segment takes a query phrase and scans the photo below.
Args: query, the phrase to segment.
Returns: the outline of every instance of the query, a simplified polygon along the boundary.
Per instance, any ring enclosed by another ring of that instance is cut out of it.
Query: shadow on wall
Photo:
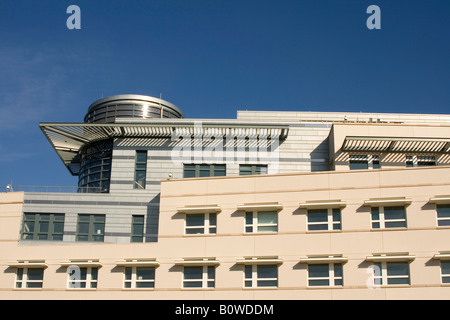
[[[319,171],[328,171],[330,170],[329,159],[329,140],[328,138],[323,141],[310,153],[311,163],[311,170],[312,172]]]
[[[145,242],[158,242],[158,234],[160,203],[160,192],[147,204],[147,211],[146,222],[145,231],[146,229],[145,238]]]

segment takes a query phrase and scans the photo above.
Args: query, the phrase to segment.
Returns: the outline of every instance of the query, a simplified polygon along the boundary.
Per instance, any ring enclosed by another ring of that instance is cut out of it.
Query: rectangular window
[[[240,168],[240,175],[256,175],[267,174],[268,172],[268,166],[266,165],[243,165],[241,164],[239,168]]]
[[[245,233],[268,232],[278,232],[278,212],[261,211],[263,212],[245,212]]]
[[[366,155],[350,155],[349,166],[351,171],[352,170],[359,170],[368,169],[369,167],[368,156]]]
[[[244,276],[244,285],[246,288],[267,287],[278,287],[278,265],[245,265]]]
[[[441,261],[441,268],[442,284],[450,284],[450,261]]]
[[[417,167],[432,166],[436,166],[437,164],[435,156],[425,156],[409,155],[411,156],[406,156],[406,162],[405,160],[406,167]]]
[[[222,176],[226,176],[226,165],[224,164],[184,164],[183,176],[184,178],[203,177]]]
[[[25,267],[23,268],[17,268],[16,275],[16,288],[42,288],[43,286],[43,282],[44,268],[29,268]]]
[[[69,289],[86,288],[90,288],[92,289],[97,288],[98,274],[98,267],[78,267],[80,268],[71,269],[72,274],[69,274],[68,287]]]
[[[308,218],[308,231],[327,230],[341,230],[341,209],[325,208],[327,209],[312,209],[308,210],[307,214]]]
[[[356,170],[373,169],[377,169],[381,168],[380,160],[380,156],[378,155],[374,155],[371,154],[367,155],[349,155],[349,166],[350,170]]]
[[[78,214],[77,238],[77,242],[78,241],[104,242],[105,219],[105,215],[85,214]]]
[[[199,214],[187,214],[186,217],[185,234],[216,234],[217,226],[217,213],[201,213]]]
[[[375,229],[400,228],[406,228],[406,211],[404,206],[395,206],[391,207],[371,207],[371,214],[372,228]]]
[[[185,266],[183,272],[183,288],[215,288],[215,266]]]
[[[331,263],[327,264],[308,264],[308,286],[313,287],[319,287],[324,286],[328,287],[343,286],[343,269],[341,263]]]
[[[437,205],[437,218],[438,226],[441,227],[446,226],[450,226],[450,205]]]
[[[409,266],[409,262],[381,262],[379,263],[374,263],[373,267],[374,275],[374,285],[409,285],[410,283]]]
[[[131,237],[131,242],[143,242],[144,238],[144,216],[142,215],[134,215],[132,216]]]
[[[64,214],[33,213],[24,213],[23,217],[22,238],[24,240],[44,240],[61,241],[63,240],[64,222]]]
[[[140,267],[134,266],[132,267],[125,267],[125,273],[124,288],[154,288],[155,284],[155,267]]]
[[[147,151],[136,151],[135,165],[135,169],[134,186],[133,184],[134,189],[145,189],[146,185],[146,179],[147,157]]]

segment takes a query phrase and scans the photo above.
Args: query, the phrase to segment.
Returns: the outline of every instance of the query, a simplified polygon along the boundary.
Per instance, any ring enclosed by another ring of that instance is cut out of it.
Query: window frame
[[[253,175],[263,175],[268,174],[268,165],[266,164],[240,164],[239,167],[239,174],[240,176]],[[251,169],[246,171],[251,173],[243,173],[243,167],[250,167],[248,168]],[[265,173],[262,173],[261,170],[263,168],[265,169]]]
[[[156,267],[152,266],[131,265],[129,266],[125,266],[123,272],[124,276],[123,281],[123,288],[128,290],[128,289],[151,290],[155,289]],[[153,279],[138,279],[139,276],[138,271],[143,271],[143,269],[153,270]],[[149,282],[152,286],[147,286],[139,287],[138,284],[144,284]],[[130,279],[127,279],[127,271],[130,270]],[[129,286],[126,285],[129,283]]]
[[[21,235],[21,240],[28,240],[51,241],[63,241],[64,229],[65,215],[60,213],[44,213],[24,212],[23,217]],[[55,232],[55,224],[62,224],[62,232]],[[44,223],[48,223],[47,232],[41,232],[40,228]],[[27,226],[31,223],[33,224],[33,231],[26,231]],[[45,215],[49,215],[48,220],[44,220],[41,218]],[[41,235],[46,235],[46,239],[40,239]],[[34,215],[34,219],[29,219],[30,215]],[[27,235],[31,235],[31,238],[23,238]],[[61,239],[54,239],[56,235]],[[58,220],[55,218],[61,218],[62,216],[62,220]]]
[[[408,167],[422,167],[433,166],[437,166],[438,164],[436,157],[437,156],[431,155],[433,156],[425,155],[415,155],[407,154],[409,155],[405,155],[405,166]]]
[[[441,260],[440,263],[441,280],[441,284],[444,285],[450,285],[450,260]],[[445,274],[444,271],[444,266],[445,264],[447,269],[448,268],[447,272]]]
[[[78,217],[76,233],[76,241],[83,242],[104,242],[105,233],[106,225],[106,214],[78,214]],[[94,234],[95,228],[95,224],[102,224],[103,226],[101,234]],[[88,225],[88,233],[80,233],[80,225]],[[80,221],[81,216],[89,216],[89,221]],[[95,221],[95,218],[103,217],[103,221]],[[87,240],[80,240],[80,237],[86,237],[87,235]],[[102,240],[95,240],[96,237],[98,237]]]
[[[248,289],[263,288],[278,288],[279,284],[279,265],[275,264],[259,264],[253,263],[255,264],[248,264],[244,265],[244,272],[243,287]],[[271,267],[275,268],[276,272],[276,277],[269,278],[263,277],[258,276],[259,267],[264,268]],[[274,285],[261,285],[259,284],[274,282],[274,281],[277,283]]]
[[[363,170],[380,169],[381,167],[381,158],[379,154],[351,154],[350,153],[348,162],[349,164],[349,170]],[[361,164],[362,163],[367,164],[367,167],[361,168],[352,168],[352,164],[356,164],[357,163]]]
[[[216,265],[201,265],[197,266],[191,265],[193,266],[183,265],[183,272],[182,289],[214,289],[215,287]],[[194,269],[201,269],[200,275],[201,273],[201,278],[192,278],[190,279],[186,278],[186,271]],[[199,286],[186,286],[187,283],[199,283]]]
[[[213,212],[207,213],[186,213],[185,216],[184,235],[194,236],[197,235],[217,235],[217,213]],[[188,218],[192,218],[194,216],[203,216],[203,225],[198,225],[188,226]],[[195,233],[190,233],[186,231],[190,230],[197,230],[195,229],[201,230],[201,232]]]
[[[407,286],[411,285],[411,276],[409,262],[407,261],[380,261],[378,262],[373,262],[372,266],[373,272],[373,283],[372,283],[374,287],[391,286]],[[396,264],[401,265],[407,265],[407,275],[389,275],[388,271],[389,267],[391,267]],[[398,280],[400,279],[407,279],[407,283],[389,283],[389,280]]]
[[[199,164],[189,163],[184,163],[183,166],[183,178],[192,178],[209,177],[213,177],[226,176],[226,164],[209,164],[203,163]],[[193,176],[187,176],[186,173],[189,172],[193,172]],[[201,175],[201,172],[205,172],[208,171],[208,175]],[[223,174],[216,174],[220,172],[223,172]],[[189,166],[193,168],[188,169]],[[205,167],[208,166],[208,168]]]
[[[144,242],[145,228],[145,216],[143,215],[132,215],[131,220],[131,229],[130,242],[133,243],[142,243]],[[135,227],[140,227],[141,225],[142,231],[143,232],[136,233],[135,231]],[[142,222],[138,221],[135,221],[135,218],[142,218]]]
[[[374,230],[401,229],[407,229],[407,211],[405,205],[388,205],[380,206],[382,205],[376,206],[371,207],[371,216],[370,214],[371,222],[371,229]],[[386,219],[386,208],[403,208],[404,218],[400,219]],[[394,226],[392,227],[386,226],[386,223],[403,223],[405,226]],[[373,211],[378,210],[378,219],[375,219],[374,217],[376,213]],[[378,224],[378,227],[375,226]]]
[[[327,287],[325,288],[336,287],[343,287],[344,285],[343,267],[343,263],[339,262],[329,262],[331,263],[326,263],[308,264],[307,278],[308,282],[307,286],[311,288],[322,288]],[[318,267],[319,266],[328,266],[328,275],[325,277],[312,277],[310,268]],[[327,285],[317,284],[319,285],[312,285],[311,283],[314,281],[325,281],[329,281]],[[340,276],[335,274],[338,273],[337,268],[340,268]],[[340,285],[339,283],[340,280]]]
[[[136,150],[135,161],[134,180],[133,185],[133,189],[138,190],[145,190],[146,188],[147,166],[147,158],[148,154],[147,150]],[[138,155],[145,155],[145,161],[141,161],[139,160],[140,156]],[[137,180],[138,178],[143,172],[143,174],[144,179],[142,180],[142,184],[140,184],[141,179]]]
[[[43,267],[29,267],[23,266],[25,267],[17,267],[16,271],[15,284],[14,288],[17,289],[42,289],[43,287],[44,275],[45,268]],[[34,280],[30,280],[29,277],[29,271],[31,270],[35,271],[40,269],[42,277],[40,279]],[[38,284],[38,286],[28,286],[31,284]]]
[[[93,289],[97,289],[98,281],[98,275],[99,267],[95,266],[85,266],[87,267],[80,266],[79,268],[80,272],[80,276],[81,276],[82,270],[86,270],[86,275],[85,273],[86,278],[77,280],[75,279],[71,279],[71,275],[68,273],[67,289],[74,290],[78,290],[83,289],[81,290]],[[85,284],[84,288],[81,284]],[[79,286],[75,285],[79,284]]]
[[[436,207],[437,226],[439,228],[441,228],[450,227],[450,214],[446,217],[440,217],[439,209],[442,208],[448,208],[450,212],[450,204],[437,204]]]
[[[261,211],[255,210],[253,211],[246,211],[244,217],[244,231],[246,234],[265,233],[278,233],[278,211]],[[274,214],[276,217],[276,223],[259,223],[260,216],[265,214]],[[275,230],[269,231],[263,230],[265,231],[258,231],[262,228],[272,228],[275,227]],[[248,217],[251,215],[251,222]]]
[[[332,231],[342,231],[342,213],[341,208],[337,208],[329,207],[330,208],[314,209],[307,209],[307,227],[309,232]],[[315,214],[319,214],[319,211],[326,211],[327,215],[327,221],[311,221],[310,214],[312,218]],[[326,226],[326,229],[310,229],[314,226]],[[335,213],[338,213],[338,220],[335,220]]]

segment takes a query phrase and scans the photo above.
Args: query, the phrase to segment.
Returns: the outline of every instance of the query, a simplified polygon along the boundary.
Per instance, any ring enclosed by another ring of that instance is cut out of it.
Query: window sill
[[[373,229],[375,228],[370,229],[370,231],[378,232],[387,231],[406,231],[409,229],[406,227],[400,227],[398,228],[379,228]]]
[[[96,288],[67,288],[64,290],[69,291],[95,291],[98,289]]]
[[[340,230],[307,230],[306,232],[307,234],[324,233],[341,233],[344,231]]]
[[[278,287],[244,287],[243,290],[277,290],[280,288]]]
[[[278,232],[247,232],[243,233],[244,236],[261,235],[278,235]]]
[[[184,234],[183,237],[213,237],[217,236],[217,234]]]
[[[312,289],[310,290],[315,290],[332,289],[344,289],[344,286],[307,286],[307,289],[309,290]]]
[[[181,291],[213,291],[216,289],[214,288],[181,288]]]

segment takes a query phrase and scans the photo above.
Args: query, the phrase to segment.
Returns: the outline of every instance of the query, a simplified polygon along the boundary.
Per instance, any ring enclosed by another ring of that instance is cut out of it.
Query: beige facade
[[[18,243],[23,193],[1,194],[1,222],[2,230],[0,267],[4,270],[0,278],[1,298],[6,299],[106,299],[352,299],[450,299],[450,286],[442,283],[441,262],[448,259],[450,228],[438,226],[436,206],[450,202],[448,173],[450,169],[447,165],[428,168],[407,168],[326,172],[262,176],[183,179],[162,181],[158,242],[135,244],[66,244],[26,245]],[[403,262],[409,266],[409,284],[373,286],[371,266],[375,263]],[[313,287],[308,284],[308,271],[310,264],[342,264],[342,285],[330,287]],[[85,266],[99,266],[97,289],[67,289],[67,268],[71,263]],[[371,207],[403,206],[406,212],[405,227],[376,229],[372,228]],[[308,231],[308,211],[319,208],[341,208],[341,230]],[[215,270],[215,288],[183,289],[183,267],[198,265],[212,266]],[[245,265],[276,265],[278,273],[276,287],[245,288]],[[155,266],[154,289],[124,289],[124,267],[138,266]],[[277,212],[276,231],[250,233],[246,232],[246,212]],[[215,234],[186,234],[186,216],[194,214],[209,214],[215,212],[217,217]],[[37,289],[15,288],[17,269],[44,267],[43,286]]]
[[[0,193],[0,299],[259,299],[450,299],[450,119],[448,115],[427,115],[287,112],[249,112],[241,111],[237,120],[119,119],[114,123],[62,124],[41,124],[45,135],[70,171],[81,172],[78,192],[68,193],[27,191]],[[199,158],[173,157],[180,145],[198,152]],[[223,143],[230,146],[230,158],[210,145]],[[249,154],[269,145],[262,153],[251,159]]]

